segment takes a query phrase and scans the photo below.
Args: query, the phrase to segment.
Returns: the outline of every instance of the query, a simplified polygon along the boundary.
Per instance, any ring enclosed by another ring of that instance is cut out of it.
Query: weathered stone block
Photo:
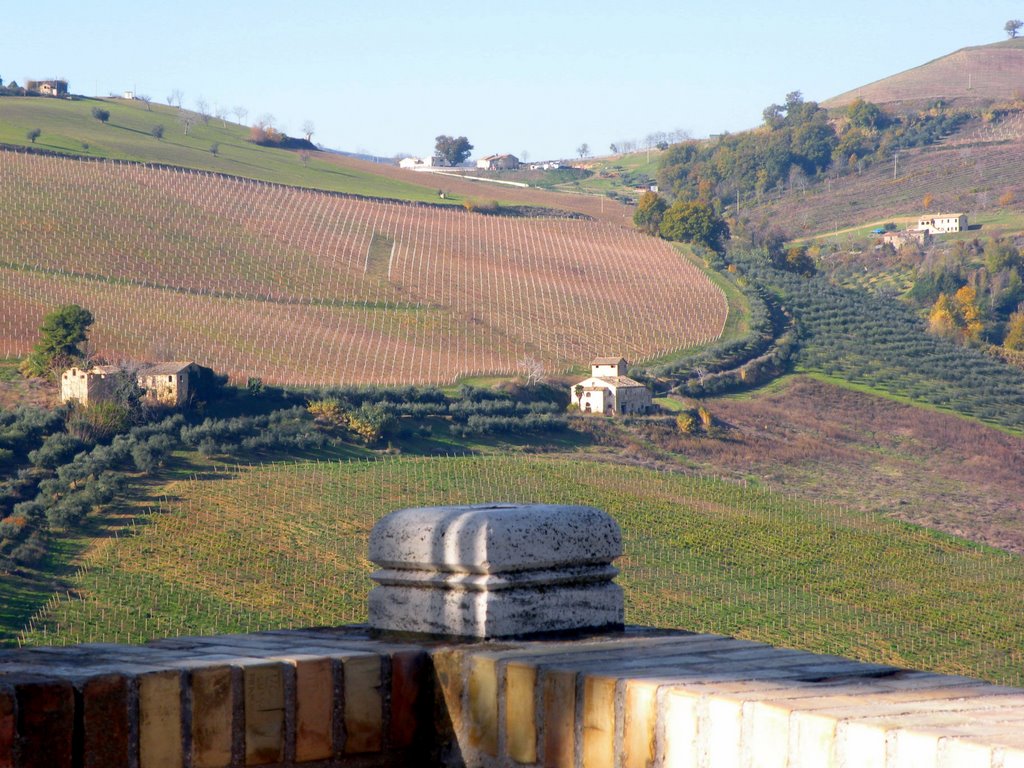
[[[574,768],[575,762],[576,672],[563,670],[548,670],[542,674],[542,712],[544,755],[544,765],[554,768]]]
[[[139,754],[140,768],[180,768],[184,762],[181,696],[182,691],[181,674],[176,670],[142,675],[139,679]]]
[[[295,659],[296,696],[295,755],[297,761],[302,762],[331,758],[334,753],[333,729],[335,704],[334,663],[331,658]]]
[[[657,719],[657,684],[640,680],[628,680],[625,689],[624,738],[623,768],[648,768],[655,760],[655,743]]]
[[[496,662],[490,657],[476,657],[471,660],[468,687],[467,711],[468,715],[468,736],[470,746],[492,756],[497,756],[498,728],[498,690]]]
[[[75,712],[75,700],[74,691],[70,683],[65,681],[41,681],[18,684],[16,688],[18,757],[16,764],[21,768],[71,768]]]
[[[583,683],[583,768],[615,768],[615,737],[616,721],[615,700],[616,682],[615,678],[596,676],[585,676]]]
[[[536,667],[531,664],[512,662],[506,666],[506,686],[505,709],[507,753],[512,759],[521,764],[532,764],[537,762],[537,735],[535,693],[537,677]]]
[[[381,657],[374,655],[361,655],[343,658],[344,717],[345,738],[344,753],[350,754],[380,752],[383,747],[383,707]]]
[[[617,525],[607,514],[593,508],[549,505],[490,504],[398,510],[377,523],[370,536],[370,559],[383,568],[371,576],[379,583],[369,597],[370,624],[374,629],[472,637],[509,637],[568,630],[619,627],[623,622],[622,590],[611,582],[618,571],[609,564],[621,554],[621,536]]]
[[[122,675],[105,675],[88,680],[82,685],[83,763],[86,768],[108,768],[112,766],[129,765],[134,750],[130,717],[134,715],[128,678]]]
[[[284,759],[285,725],[284,668],[281,663],[246,666],[243,672],[245,732],[245,765],[262,765],[280,762]]]
[[[232,763],[232,738],[234,730],[234,708],[232,682],[232,668],[224,666],[194,669],[191,674],[192,716],[192,760],[194,768],[224,768]]]
[[[389,729],[390,747],[404,749],[413,745],[418,733],[427,731],[428,727],[424,720],[430,717],[430,712],[426,704],[426,698],[430,691],[429,670],[429,657],[423,651],[401,651],[391,655],[391,712]]]

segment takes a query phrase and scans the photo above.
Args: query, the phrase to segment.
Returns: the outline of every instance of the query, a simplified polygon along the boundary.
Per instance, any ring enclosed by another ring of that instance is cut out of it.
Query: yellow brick
[[[612,678],[593,676],[584,677],[583,692],[583,768],[614,768],[615,758],[615,696],[616,680]]]
[[[543,713],[542,718],[544,733],[544,765],[553,768],[574,768],[576,691],[576,676],[574,672],[553,670],[544,673],[542,680]]]
[[[697,739],[699,727],[699,714],[700,694],[687,691],[683,689],[673,689],[666,695],[664,704],[665,762],[666,768],[679,768],[698,764],[698,754]]]
[[[194,768],[226,768],[231,762],[233,704],[232,699],[231,670],[228,666],[196,669],[192,674],[191,684],[192,698],[192,760]]]
[[[626,685],[624,723],[624,743],[623,768],[647,768],[652,765],[655,757],[655,731],[657,720],[657,684],[629,679]]]
[[[493,756],[497,756],[498,724],[498,701],[496,663],[492,658],[476,657],[471,660],[471,666],[468,684],[468,710],[469,742],[471,746]]]
[[[526,764],[537,763],[537,743],[535,690],[537,674],[535,666],[519,663],[510,663],[506,670],[506,734],[508,755],[515,761]]]
[[[284,667],[280,664],[246,666],[244,673],[245,741],[245,765],[263,765],[282,761],[284,757],[285,713],[284,702]]]
[[[296,662],[296,760],[300,762],[330,758],[333,754],[334,665],[331,659],[320,659],[300,660]]]
[[[432,666],[434,671],[438,700],[436,705],[448,714],[453,732],[457,735],[462,733],[463,718],[462,709],[463,680],[462,671],[464,652],[452,649],[442,649],[431,653]]]
[[[349,754],[357,753],[380,752],[383,747],[383,703],[381,691],[381,660],[377,655],[347,657],[343,660],[344,720],[346,737],[344,751]]]
[[[140,768],[180,768],[184,762],[181,702],[181,676],[177,670],[143,675],[139,681],[139,730]]]

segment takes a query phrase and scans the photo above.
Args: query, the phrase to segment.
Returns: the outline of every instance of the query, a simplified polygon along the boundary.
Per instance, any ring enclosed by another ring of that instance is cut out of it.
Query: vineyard
[[[465,457],[385,460],[376,462],[284,464],[225,472],[219,480],[183,481],[169,488],[172,497],[136,524],[136,534],[101,545],[76,577],[74,592],[54,598],[33,619],[20,638],[22,642],[56,644],[90,641],[139,641],[158,636],[365,621],[370,565],[365,558],[369,528],[385,513],[406,506],[503,500],[590,504],[608,510],[623,527],[626,554],[619,563],[627,601],[627,622],[727,633],[783,645],[1020,683],[1024,648],[1024,619],[1017,609],[1024,580],[1024,562],[1018,557],[877,516],[811,504],[730,483],[581,460]]]
[[[862,290],[841,288],[822,276],[807,277],[771,268],[760,253],[735,251],[729,255],[755,283],[784,298],[787,307],[796,315],[801,335],[800,366],[904,398],[950,410],[1018,431],[1024,429],[1024,373],[978,350],[953,343],[928,334],[921,319],[905,304]]]
[[[565,370],[600,354],[621,354],[635,362],[715,340],[724,327],[728,307],[721,291],[668,244],[616,225],[588,220],[477,215],[442,207],[365,200],[188,171],[0,152],[0,211],[0,356],[24,355],[35,340],[40,317],[56,305],[73,302],[89,308],[97,318],[91,341],[109,359],[193,359],[239,378],[258,375],[268,382],[304,385],[449,382],[462,375],[515,372],[525,354],[541,360],[550,371]]]

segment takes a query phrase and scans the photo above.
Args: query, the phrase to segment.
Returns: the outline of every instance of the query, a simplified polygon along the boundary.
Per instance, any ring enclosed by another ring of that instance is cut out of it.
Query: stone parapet
[[[373,637],[364,626],[155,641],[145,646],[92,645],[0,651],[0,766],[104,767],[327,766],[566,766],[574,768],[631,768],[643,766],[872,766],[928,768],[1013,768],[1024,765],[1024,691],[972,680],[801,652],[723,636],[637,628],[565,639],[477,642],[419,641]]]

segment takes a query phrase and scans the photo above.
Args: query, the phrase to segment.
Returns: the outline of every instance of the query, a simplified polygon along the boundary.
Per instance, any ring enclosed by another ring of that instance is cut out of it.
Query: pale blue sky
[[[316,124],[315,140],[331,147],[390,155],[397,153],[430,154],[436,134],[468,135],[476,155],[527,150],[531,158],[568,157],[582,141],[601,154],[612,141],[680,128],[699,136],[758,125],[762,109],[794,89],[817,101],[963,48],[1005,39],[1004,21],[1024,17],[1024,0],[909,0],[844,3],[804,0],[709,2],[650,0],[636,4],[603,0],[522,1],[517,3],[347,2],[240,0],[150,4],[112,0],[97,3],[41,0],[3,13],[0,73],[4,80],[66,76],[74,92],[103,95],[134,88],[161,103],[177,87],[189,108],[201,96],[211,105],[247,107],[250,122],[263,112],[273,114],[281,127],[296,135],[307,118]]]

